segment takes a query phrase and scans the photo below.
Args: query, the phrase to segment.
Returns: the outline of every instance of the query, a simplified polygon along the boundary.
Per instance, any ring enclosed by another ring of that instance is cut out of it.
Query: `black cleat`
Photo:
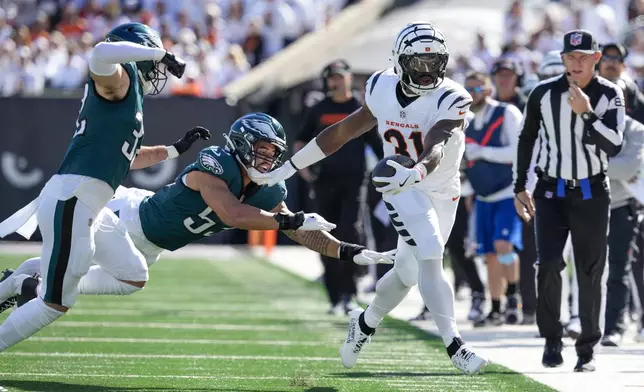
[[[507,297],[507,304],[504,316],[505,316],[505,323],[510,325],[514,325],[519,323],[519,317],[520,299],[518,295],[511,295]]]
[[[0,304],[0,313],[4,312],[6,310],[11,308],[15,305],[16,305],[17,300],[17,296],[14,296],[9,298]],[[0,278],[0,282],[2,282],[9,278],[14,272],[14,270],[8,269],[7,269],[2,272],[2,277]]]
[[[578,359],[576,366],[575,364],[574,372],[593,372],[596,370],[595,361],[592,355],[588,356],[579,356]]]
[[[16,303],[17,307],[21,306],[33,299],[37,297],[37,288],[40,281],[39,274],[35,274],[35,276],[24,279],[21,289],[21,293],[17,296]]]
[[[557,367],[563,365],[563,357],[561,353],[563,348],[563,344],[561,340],[557,340],[549,341],[547,339],[544,349],[542,360],[542,365],[545,367]]]

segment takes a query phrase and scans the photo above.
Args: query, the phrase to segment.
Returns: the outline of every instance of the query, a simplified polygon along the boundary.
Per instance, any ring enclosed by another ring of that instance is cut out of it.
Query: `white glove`
[[[374,177],[372,181],[377,182],[387,183],[387,185],[376,188],[377,192],[396,194],[406,190],[416,183],[421,181],[426,174],[426,170],[424,164],[418,164],[411,168],[407,168],[394,161],[390,160],[386,163],[395,169],[396,171],[394,175],[390,177]]]
[[[329,231],[335,229],[336,225],[327,221],[321,216],[316,213],[305,213],[304,216],[304,221],[302,224],[297,230],[306,231],[316,231],[320,230],[325,231]]]
[[[259,185],[264,185],[271,186],[276,184],[289,178],[297,172],[297,171],[292,165],[290,161],[288,161],[278,168],[272,171],[266,173],[262,173],[252,168],[248,170],[248,175],[251,180],[255,183]]]
[[[391,250],[387,252],[377,252],[365,249],[353,257],[354,263],[361,265],[384,264],[393,264],[395,260],[396,250]]]
[[[473,143],[468,143],[466,144],[465,155],[467,160],[473,161],[482,158],[483,154],[483,147],[477,144]]]

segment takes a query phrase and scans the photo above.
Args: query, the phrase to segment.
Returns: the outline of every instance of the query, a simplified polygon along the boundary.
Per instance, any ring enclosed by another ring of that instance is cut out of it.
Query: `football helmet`
[[[269,115],[262,113],[252,113],[243,116],[233,123],[228,134],[224,134],[227,148],[233,153],[238,161],[250,172],[260,173],[256,166],[256,158],[258,157],[271,162],[269,172],[282,165],[282,158],[287,149],[286,140],[286,134],[281,124],[276,119]],[[259,141],[265,141],[275,146],[275,155],[271,157],[256,151],[255,143]]]
[[[163,48],[162,42],[158,33],[146,25],[141,23],[126,23],[118,26],[111,30],[107,35],[105,41],[109,42],[124,41],[136,43],[145,46],[156,48]],[[139,75],[142,85],[144,94],[149,95],[155,95],[160,93],[163,89],[167,81],[166,66],[158,61],[149,60],[136,62]]]
[[[448,50],[444,36],[440,31],[427,22],[415,22],[407,25],[400,31],[393,43],[392,58],[394,69],[404,87],[411,92],[417,95],[425,95],[440,86],[444,79],[449,56]]]
[[[537,72],[540,80],[548,79],[562,74],[566,72],[566,70],[562,60],[560,52],[555,50],[556,51],[550,51],[546,53],[539,64]]]

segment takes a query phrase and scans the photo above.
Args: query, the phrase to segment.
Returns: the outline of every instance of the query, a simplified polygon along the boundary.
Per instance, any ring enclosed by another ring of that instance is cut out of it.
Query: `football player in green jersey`
[[[125,261],[137,258],[132,255],[142,255],[146,267],[155,263],[163,250],[175,250],[206,237],[231,228],[262,230],[280,229],[297,242],[321,254],[360,264],[393,263],[394,252],[378,253],[359,245],[339,241],[326,231],[336,227],[318,215],[301,212],[291,213],[285,205],[286,189],[283,182],[270,186],[260,186],[250,181],[248,172],[254,170],[263,173],[277,168],[286,149],[285,133],[279,122],[266,114],[256,113],[241,117],[231,127],[225,148],[212,146],[204,149],[198,154],[197,160],[182,171],[175,181],[155,193],[134,188],[119,188],[107,208],[119,214],[116,220],[112,214],[101,215],[100,222],[104,228],[97,235],[96,242],[104,245],[94,258],[124,260],[119,271],[106,271],[99,262],[79,281],[79,292],[83,294],[101,294],[124,295],[131,293],[123,283],[113,276],[119,273],[136,277],[142,270],[138,263]],[[10,279],[0,283],[0,302],[18,293]],[[29,259],[18,268],[14,275],[29,274],[37,267],[38,259]],[[135,247],[130,246],[118,232],[126,229]]]
[[[101,251],[101,245],[96,243],[97,234],[101,228],[98,222],[103,209],[111,199],[131,168],[141,168],[164,159],[175,158],[184,151],[181,143],[171,146],[141,147],[144,133],[143,120],[143,96],[159,93],[167,80],[167,72],[179,78],[184,74],[185,62],[163,48],[159,34],[141,23],[129,23],[118,26],[109,32],[105,40],[96,45],[89,57],[89,73],[74,134],[70,145],[56,174],[45,185],[39,197],[0,225],[0,238],[16,230],[28,238],[39,225],[43,240],[40,271],[42,278],[42,290],[40,296],[21,307],[0,326],[0,352],[5,350],[61,317],[75,302],[81,277],[87,273],[93,261],[99,265],[102,261],[93,257]],[[124,275],[114,276],[130,290],[140,289],[146,282]],[[203,130],[193,130],[190,137],[193,141],[206,136]]]

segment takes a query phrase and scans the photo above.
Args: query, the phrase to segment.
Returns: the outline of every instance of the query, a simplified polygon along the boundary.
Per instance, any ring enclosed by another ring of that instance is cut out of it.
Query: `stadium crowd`
[[[0,0],[0,96],[40,96],[46,88],[75,89],[82,85],[87,73],[86,60],[93,45],[102,39],[111,28],[130,21],[140,21],[160,32],[165,47],[187,61],[188,67],[182,81],[174,79],[161,95],[189,95],[215,98],[220,96],[223,87],[308,32],[321,28],[335,15],[353,0],[184,0],[180,1],[160,0]]]

